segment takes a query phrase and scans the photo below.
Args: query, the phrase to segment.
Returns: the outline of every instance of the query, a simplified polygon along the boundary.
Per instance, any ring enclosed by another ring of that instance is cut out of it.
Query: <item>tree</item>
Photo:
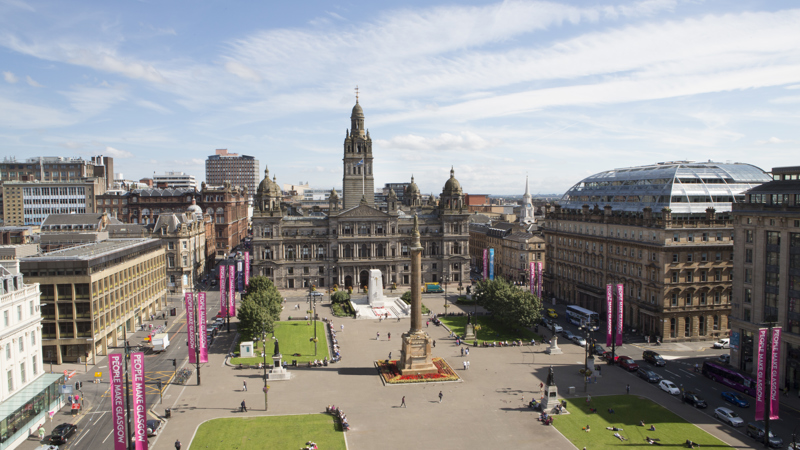
[[[477,283],[475,290],[475,296],[477,303],[488,311],[500,322],[507,325],[528,327],[532,326],[541,319],[542,300],[529,292],[511,284],[499,277],[494,280],[484,280]]]
[[[277,288],[269,278],[265,276],[257,276],[249,279],[249,282],[246,288],[246,292],[242,298],[248,298],[246,297],[252,293],[260,291],[273,291],[278,292]]]
[[[343,291],[336,291],[331,297],[331,301],[334,303],[343,303],[347,302],[350,298],[350,296],[347,292]]]
[[[279,320],[281,309],[282,311],[282,298],[280,293],[273,283],[269,278],[262,276],[258,276],[250,279],[248,284],[247,293],[242,295],[242,303],[246,300],[252,299],[258,305],[265,309],[267,313],[271,316],[273,321]]]
[[[401,301],[402,299],[405,303],[410,304],[411,302],[411,291],[405,291],[401,296]]]
[[[239,324],[237,328],[242,336],[242,340],[250,340],[254,337],[262,335],[263,332],[272,332],[274,328],[274,319],[267,309],[258,303],[253,297],[245,299],[241,302],[238,308],[238,314]]]

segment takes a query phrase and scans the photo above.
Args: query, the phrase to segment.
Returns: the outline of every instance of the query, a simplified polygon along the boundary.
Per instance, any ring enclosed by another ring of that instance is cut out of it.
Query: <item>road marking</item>
[[[685,373],[691,377],[692,376],[694,376],[694,374],[687,371],[683,369],[680,369],[681,371]]]
[[[719,389],[712,387],[713,390],[717,391]]]
[[[102,442],[104,444],[107,440],[112,434],[113,433],[113,429]]]
[[[676,377],[681,378],[682,378],[681,376],[677,374],[665,369],[665,371],[671,374]]]

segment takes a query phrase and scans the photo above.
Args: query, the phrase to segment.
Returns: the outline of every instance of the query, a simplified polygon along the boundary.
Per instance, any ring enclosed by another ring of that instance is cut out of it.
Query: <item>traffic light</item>
[[[177,365],[177,361],[176,359],[172,359],[173,367],[176,367]]]
[[[76,381],[75,385],[75,389],[78,390],[80,389],[80,383]]]
[[[82,388],[82,381],[77,382],[79,383],[79,386],[81,390]]]
[[[162,382],[161,380],[157,380],[157,386],[160,392],[162,389]]]

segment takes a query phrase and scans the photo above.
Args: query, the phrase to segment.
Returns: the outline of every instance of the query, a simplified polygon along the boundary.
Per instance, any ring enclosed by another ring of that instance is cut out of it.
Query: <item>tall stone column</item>
[[[422,320],[421,313],[421,271],[422,247],[420,241],[420,236],[418,228],[418,220],[416,214],[414,217],[414,226],[412,234],[413,241],[410,249],[411,257],[411,320],[410,333],[418,332],[422,330],[421,324]]]

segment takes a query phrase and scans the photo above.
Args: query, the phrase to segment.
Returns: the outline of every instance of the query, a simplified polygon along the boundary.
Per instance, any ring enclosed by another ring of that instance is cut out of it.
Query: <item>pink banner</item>
[[[147,419],[145,377],[144,356],[143,352],[136,352],[130,354],[132,378],[132,397],[133,409],[132,413],[134,433],[135,450],[148,450],[148,445],[147,428],[146,423]]]
[[[529,279],[528,281],[530,289],[531,294],[535,294],[535,285],[536,275],[535,271],[536,269],[536,265],[534,262],[530,262],[529,265]]]
[[[783,328],[777,327],[772,329],[771,350],[771,357],[770,390],[769,394],[770,404],[770,420],[775,420],[779,418],[779,374],[780,348],[782,329]]]
[[[235,268],[232,264],[228,270],[228,309],[230,317],[235,317],[235,281],[234,277],[235,273]]]
[[[623,308],[624,288],[624,284],[616,284],[617,294],[617,312],[616,341],[616,345],[619,346],[623,345]]]
[[[766,371],[766,349],[767,329],[762,328],[758,330],[757,341],[757,349],[756,372],[757,379],[756,384],[756,397],[755,420],[763,420],[765,408],[765,393]]]
[[[226,283],[226,266],[220,264],[219,269],[219,279],[220,301],[220,312],[225,316],[227,312],[227,307],[225,287]]]
[[[489,279],[488,278],[488,249],[484,248],[486,249],[483,249],[483,265],[482,276],[483,280]]]
[[[245,252],[244,253],[244,292],[246,292],[247,287],[249,283],[250,261],[249,256],[249,252],[247,251]]]
[[[126,446],[127,440],[126,435],[124,387],[123,377],[124,367],[124,362],[122,354],[117,353],[109,354],[110,385],[112,408],[112,420],[114,440],[114,450],[126,450]]]
[[[196,333],[197,329],[196,324],[196,319],[194,307],[194,296],[192,292],[185,293],[185,301],[187,324],[187,337],[188,349],[189,363],[194,364],[196,363]]]
[[[613,333],[613,313],[614,307],[613,302],[612,285],[608,284],[606,287],[606,294],[607,324],[607,334],[606,345],[610,347],[612,345]]]
[[[543,285],[543,265],[542,261],[537,263],[538,268],[537,273],[537,296],[541,298],[543,294],[542,283]]]
[[[198,329],[200,356],[200,363],[208,363],[208,346],[206,328],[207,319],[206,304],[206,292],[199,292],[197,300],[198,306]]]

